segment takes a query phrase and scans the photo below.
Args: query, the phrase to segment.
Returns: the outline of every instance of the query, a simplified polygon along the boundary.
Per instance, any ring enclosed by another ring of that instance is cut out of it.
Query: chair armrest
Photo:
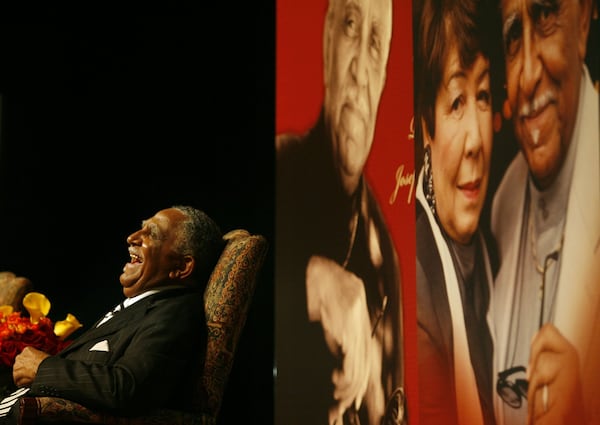
[[[76,402],[56,397],[24,397],[19,400],[20,418],[20,425],[32,425],[40,423],[80,423],[112,425],[215,425],[217,420],[207,415],[164,409],[156,410],[143,415],[134,417],[118,416],[88,408]]]

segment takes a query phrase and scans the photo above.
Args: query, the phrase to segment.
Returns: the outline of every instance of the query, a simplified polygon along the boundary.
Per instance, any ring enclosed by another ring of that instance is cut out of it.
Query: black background
[[[78,16],[69,10],[50,10],[38,19],[0,24],[0,92],[2,99],[0,146],[0,268],[32,279],[35,289],[46,294],[52,303],[50,319],[62,320],[68,312],[75,314],[86,327],[123,298],[118,278],[128,257],[125,238],[157,210],[181,203],[196,205],[215,218],[224,231],[239,228],[266,235],[271,245],[240,342],[219,423],[272,423],[273,309],[273,232],[274,222],[273,176],[275,7],[273,1],[240,5],[231,3],[201,8],[175,7],[155,13],[117,10],[106,13],[88,11]]]

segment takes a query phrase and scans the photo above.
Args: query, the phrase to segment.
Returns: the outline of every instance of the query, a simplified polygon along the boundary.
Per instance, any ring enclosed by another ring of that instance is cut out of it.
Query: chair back
[[[207,394],[196,393],[198,398],[207,396],[208,405],[201,408],[216,419],[220,410],[225,389],[228,381],[239,339],[245,324],[249,307],[253,297],[258,275],[263,265],[268,248],[267,239],[261,235],[253,235],[242,229],[227,232],[224,236],[226,244],[208,282],[204,297],[206,317],[208,329],[208,340],[203,379],[203,386]]]
[[[0,271],[0,305],[11,305],[14,311],[21,311],[23,308],[22,302],[25,295],[29,292],[33,290],[33,285],[31,281],[24,277],[19,277],[10,271]]]

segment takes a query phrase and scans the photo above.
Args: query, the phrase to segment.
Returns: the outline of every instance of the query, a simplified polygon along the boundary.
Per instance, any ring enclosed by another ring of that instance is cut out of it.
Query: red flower
[[[55,334],[51,320],[46,317],[41,317],[37,323],[32,323],[29,317],[23,317],[19,312],[15,312],[5,315],[0,312],[0,361],[7,366],[12,367],[16,356],[27,346],[31,346],[38,349],[53,355],[57,353],[71,342],[62,340]]]
[[[0,361],[5,365],[11,367],[13,366],[16,355],[20,353],[22,349],[19,342],[11,339],[3,339],[0,343]]]
[[[73,315],[68,314],[66,319],[55,324],[46,316],[50,309],[50,302],[44,295],[36,292],[30,292],[23,298],[23,304],[27,310],[29,316],[22,316],[20,312],[13,312],[11,306],[0,306],[0,363],[10,368],[14,365],[15,357],[28,345],[52,355],[56,354],[72,342],[64,340],[77,329],[82,326]]]

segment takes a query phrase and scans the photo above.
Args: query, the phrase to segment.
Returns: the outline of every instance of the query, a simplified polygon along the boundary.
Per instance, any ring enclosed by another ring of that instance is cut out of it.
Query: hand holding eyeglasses
[[[575,424],[584,423],[585,415],[578,353],[575,348],[559,331],[554,325],[548,323],[544,325],[532,340],[530,361],[527,370],[529,384],[527,392],[528,406],[528,425],[537,424],[557,424],[570,423]]]

